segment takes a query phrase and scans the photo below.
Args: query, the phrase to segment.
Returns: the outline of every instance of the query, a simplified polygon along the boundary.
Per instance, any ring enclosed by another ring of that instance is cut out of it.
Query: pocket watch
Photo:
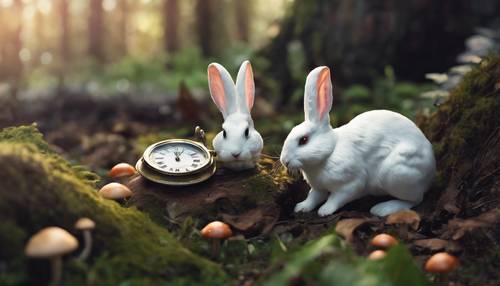
[[[215,152],[206,147],[205,133],[198,125],[195,129],[195,134],[200,142],[187,139],[171,139],[160,141],[149,146],[144,152],[142,157],[137,161],[136,166],[137,171],[146,179],[160,184],[176,186],[184,186],[199,183],[207,180],[216,172],[216,167]]]

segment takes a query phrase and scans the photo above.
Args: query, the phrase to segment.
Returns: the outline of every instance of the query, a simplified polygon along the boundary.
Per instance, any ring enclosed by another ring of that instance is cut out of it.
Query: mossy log
[[[466,75],[456,89],[452,91],[448,99],[431,116],[419,118],[418,123],[433,145],[437,161],[438,176],[435,185],[426,196],[422,209],[425,214],[423,219],[429,222],[423,232],[432,232],[432,236],[437,236],[444,239],[457,241],[463,250],[460,257],[464,264],[451,280],[459,280],[463,285],[488,284],[499,280],[500,274],[498,270],[499,258],[498,238],[500,234],[498,199],[500,195],[500,117],[498,113],[500,109],[500,57],[495,56],[484,59],[479,66]]]
[[[256,169],[242,172],[236,172],[225,169],[219,169],[214,176],[205,182],[191,186],[179,187],[166,186],[148,181],[139,175],[131,179],[128,185],[134,194],[128,203],[149,214],[161,223],[169,225],[174,224],[180,225],[188,218],[196,219],[199,228],[213,220],[221,220],[231,225],[233,229],[247,237],[257,235],[269,233],[284,211],[288,213],[295,203],[305,196],[306,187],[298,186],[302,183],[291,184],[291,180],[285,173],[277,171],[271,175],[272,168],[274,161],[267,159],[262,159]]]
[[[63,280],[64,285],[117,285],[125,283],[136,285],[162,285],[167,283],[182,284],[208,284],[221,285],[227,282],[227,276],[217,265],[194,254],[185,248],[165,229],[152,222],[147,216],[134,208],[125,208],[115,202],[102,199],[93,187],[96,177],[82,168],[74,167],[57,155],[52,153],[34,126],[5,129],[0,134],[0,218],[0,285],[37,285],[46,284],[48,280],[48,261],[28,259],[24,256],[24,246],[30,235],[47,226],[61,226],[81,239],[81,235],[72,226],[79,217],[88,217],[96,221],[96,228],[93,233],[94,245],[90,259],[84,263],[75,261],[76,253],[66,258]]]

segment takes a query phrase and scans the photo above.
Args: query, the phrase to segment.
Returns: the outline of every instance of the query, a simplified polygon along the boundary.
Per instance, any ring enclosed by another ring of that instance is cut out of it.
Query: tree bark
[[[21,36],[23,28],[22,17],[23,9],[23,5],[22,0],[15,0],[13,8],[15,9],[14,12],[17,22],[12,35],[12,48],[10,56],[12,59],[12,76],[15,82],[14,85],[15,85],[14,89],[17,89],[17,81],[19,81],[22,76],[23,68],[23,64],[20,57],[20,52],[22,48],[22,38]]]
[[[180,16],[179,1],[177,0],[165,0],[164,5],[164,24],[165,38],[164,36],[165,44],[165,48],[168,53],[173,53],[177,52],[180,46],[179,41],[178,29],[179,25]]]
[[[214,38],[213,28],[214,14],[215,6],[214,8],[215,0],[197,0],[195,9],[196,14],[197,30],[198,42],[200,46],[203,55],[207,57],[211,56],[215,54],[215,50],[213,42]]]
[[[235,0],[235,12],[237,31],[238,40],[245,42],[249,42],[249,20],[252,15],[252,1],[242,0]]]
[[[303,82],[291,76],[290,62],[296,60],[288,55],[288,49],[299,44],[303,51],[303,74],[304,78],[311,69],[317,66],[326,65],[333,68],[336,85],[348,85],[354,83],[370,84],[376,75],[382,74],[386,65],[394,67],[399,79],[419,81],[424,79],[425,72],[442,71],[455,63],[456,55],[464,50],[464,40],[473,33],[475,27],[485,25],[495,19],[500,9],[500,5],[493,0],[480,1],[490,9],[480,9],[469,0],[454,0],[432,1],[424,0],[404,1],[388,0],[380,1],[317,0],[313,1],[297,1],[293,2],[290,12],[282,23],[281,32],[269,45],[262,50],[261,55],[272,61],[265,75],[274,79],[280,89],[276,92],[281,94],[280,103],[287,103],[290,95],[298,88],[302,88]]]
[[[64,66],[68,64],[71,59],[70,36],[69,8],[69,4],[67,0],[59,0],[59,10],[61,25],[60,46],[60,50],[62,61]]]
[[[125,56],[128,52],[128,46],[127,42],[128,38],[128,20],[129,8],[128,1],[126,0],[120,0],[119,2],[120,20],[119,26],[120,42],[119,46],[120,54]]]
[[[88,40],[89,42],[88,51],[90,55],[100,62],[102,62],[105,60],[105,56],[103,46],[103,36],[104,32],[103,28],[103,15],[102,0],[90,0],[89,14],[88,23]]]

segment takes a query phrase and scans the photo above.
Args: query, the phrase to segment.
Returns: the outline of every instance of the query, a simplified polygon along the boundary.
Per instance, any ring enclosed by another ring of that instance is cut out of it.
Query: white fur
[[[435,174],[435,160],[431,144],[415,124],[401,114],[385,110],[376,110],[363,113],[354,118],[347,124],[335,129],[331,127],[328,114],[321,117],[318,113],[319,106],[326,105],[327,113],[330,111],[332,94],[330,75],[327,67],[318,67],[309,74],[306,81],[305,104],[306,120],[293,128],[285,141],[280,159],[283,164],[293,171],[300,170],[311,187],[308,197],[294,208],[296,212],[308,212],[322,204],[318,211],[319,216],[330,215],[349,202],[366,195],[390,195],[397,199],[377,204],[370,210],[374,215],[383,216],[402,210],[410,208],[420,203]],[[321,87],[317,87],[319,73],[327,73],[329,83],[323,83]],[[320,88],[326,88],[326,97],[320,104],[317,98]],[[310,137],[306,144],[299,146],[298,142],[305,134]]]
[[[211,77],[211,73],[209,71],[209,85],[212,98],[223,115],[224,119],[222,127],[226,132],[226,137],[223,136],[223,131],[219,132],[212,141],[218,160],[225,167],[232,169],[239,170],[253,168],[258,160],[260,156],[263,145],[263,140],[260,134],[255,130],[253,121],[250,113],[253,106],[254,98],[254,86],[253,77],[250,62],[246,61],[242,63],[238,73],[236,86],[225,68],[217,63],[213,63],[209,65],[209,69],[215,67],[219,73],[224,89],[223,95],[221,95],[219,90],[213,88],[210,84],[216,85],[217,75]],[[226,105],[222,106],[216,102],[222,96],[224,97]],[[248,129],[248,136],[245,136],[246,129]],[[234,154],[239,154],[236,158]]]

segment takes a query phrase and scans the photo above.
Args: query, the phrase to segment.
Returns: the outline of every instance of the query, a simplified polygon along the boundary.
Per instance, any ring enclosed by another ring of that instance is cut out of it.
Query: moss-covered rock
[[[425,231],[441,238],[455,240],[463,249],[459,257],[465,264],[450,278],[466,285],[477,285],[494,283],[500,276],[498,266],[500,262],[496,237],[500,236],[500,225],[494,215],[498,207],[500,168],[500,96],[500,56],[492,56],[483,60],[480,65],[464,76],[463,80],[451,93],[448,99],[431,116],[419,118],[419,125],[433,144],[438,166],[438,179],[424,201],[424,206],[427,210],[423,219],[428,222]],[[485,223],[479,224],[475,221],[483,217],[494,217]]]
[[[494,56],[483,60],[479,66],[466,75],[456,89],[452,91],[447,101],[442,104],[437,111],[428,117],[419,118],[419,125],[433,144],[438,166],[438,185],[435,189],[440,190],[437,196],[441,196],[440,207],[448,203],[448,209],[462,210],[464,214],[470,212],[470,208],[463,205],[453,205],[458,195],[462,196],[461,203],[464,204],[473,198],[478,188],[473,186],[476,179],[486,176],[482,179],[492,178],[490,172],[498,168],[498,159],[500,155],[498,151],[498,129],[500,125],[500,117],[497,112],[500,108],[500,57]],[[487,210],[496,207],[496,202],[486,202]],[[489,188],[488,186],[481,186],[482,190]],[[485,204],[480,208],[485,209]],[[447,189],[446,193],[441,191]]]
[[[221,284],[226,282],[226,276],[218,266],[193,254],[176,241],[168,231],[155,224],[144,214],[133,208],[124,208],[117,203],[100,198],[94,188],[86,180],[79,168],[75,168],[50,150],[35,127],[8,128],[0,133],[0,218],[0,285],[14,285],[21,284],[38,285],[47,283],[49,270],[47,261],[26,259],[23,253],[25,244],[30,235],[44,227],[53,225],[65,228],[81,239],[81,234],[71,227],[77,219],[84,216],[92,218],[96,222],[97,226],[93,233],[94,245],[91,258],[85,263],[78,262],[70,257],[66,258],[64,281],[65,285],[117,285],[123,283],[136,285],[189,284]]]

